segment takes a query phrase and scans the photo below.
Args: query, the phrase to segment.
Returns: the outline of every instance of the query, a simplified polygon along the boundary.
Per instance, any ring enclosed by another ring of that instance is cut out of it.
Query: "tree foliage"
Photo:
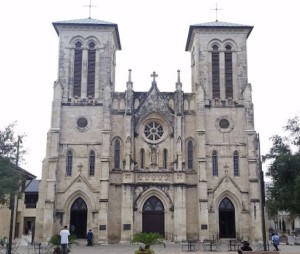
[[[268,212],[271,217],[275,216],[278,211],[285,211],[289,212],[293,215],[300,215],[300,155],[299,151],[300,147],[300,122],[298,117],[289,120],[284,129],[288,135],[284,136],[275,135],[271,138],[272,142],[272,146],[268,154],[263,157],[263,161],[269,161],[270,163],[268,167],[267,175],[273,180],[273,186],[269,188],[267,195],[268,199],[266,203]]]
[[[26,135],[16,136],[15,133],[15,129],[16,123],[13,123],[4,128],[4,130],[0,130],[0,205],[9,204],[11,196],[16,194],[20,186],[20,182],[21,178],[20,172],[16,169],[19,159],[24,155],[25,151],[22,145],[22,138]]]
[[[150,248],[151,246],[160,244],[164,246],[165,246],[164,240],[162,236],[158,233],[151,233],[153,232],[148,233],[142,232],[144,233],[140,232],[133,235],[133,239],[130,241],[133,243],[141,243],[145,245],[144,248],[139,247],[141,248],[135,253],[153,253],[153,252]]]

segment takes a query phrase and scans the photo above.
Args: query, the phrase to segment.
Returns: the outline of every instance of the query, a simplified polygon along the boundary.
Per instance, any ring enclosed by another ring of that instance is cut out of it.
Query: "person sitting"
[[[87,234],[87,246],[93,246],[93,233],[91,229],[90,228]]]
[[[250,245],[248,241],[243,241],[242,244],[243,244],[238,250],[238,254],[241,254],[245,251],[252,251],[252,247],[251,249]]]

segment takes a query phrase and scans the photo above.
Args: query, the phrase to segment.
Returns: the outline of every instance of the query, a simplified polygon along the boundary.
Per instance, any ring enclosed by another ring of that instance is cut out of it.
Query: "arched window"
[[[93,97],[94,97],[95,93],[95,76],[96,60],[96,56],[95,43],[91,42],[90,44],[89,42],[88,55],[88,64],[87,83],[87,95]]]
[[[220,78],[219,53],[219,49],[217,45],[214,45],[212,48],[212,80],[213,98],[220,98]]]
[[[74,64],[74,79],[73,90],[73,94],[74,98],[76,96],[80,97],[81,95],[81,91],[82,73],[82,44],[79,42],[78,41],[75,45],[75,49]]]
[[[234,151],[233,156],[233,162],[234,176],[239,176],[239,155],[238,151]]]
[[[193,142],[190,140],[189,139],[187,146],[188,163],[188,169],[193,169]]]
[[[95,174],[95,153],[94,151],[90,151],[89,158],[89,174],[90,176],[94,176]]]
[[[218,156],[217,151],[213,151],[212,156],[212,170],[213,176],[218,176]]]
[[[233,83],[232,58],[232,52],[230,44],[225,47],[226,48],[225,53],[225,88],[226,98],[233,98]]]
[[[116,169],[120,169],[120,141],[118,140],[117,139],[114,143],[114,168]]]
[[[67,153],[66,164],[66,176],[71,176],[72,172],[73,156],[72,150],[71,152],[70,149]]]
[[[166,169],[167,169],[168,165],[167,158],[168,160],[168,153],[167,149],[164,149],[163,152],[163,168]]]
[[[145,168],[145,150],[142,148],[140,151],[140,155],[141,167],[142,169]]]

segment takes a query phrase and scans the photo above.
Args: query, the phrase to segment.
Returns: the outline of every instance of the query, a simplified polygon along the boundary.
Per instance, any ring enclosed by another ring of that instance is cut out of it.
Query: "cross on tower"
[[[96,7],[96,6],[91,4],[91,1],[93,0],[90,0],[90,1],[89,5],[85,5],[84,7],[89,7],[89,19],[91,19],[91,9],[92,7]]]
[[[211,10],[215,10],[216,12],[216,21],[218,21],[218,10],[222,10],[224,9],[220,9],[217,7],[217,3],[216,6],[216,8],[215,9],[211,9]]]
[[[155,82],[155,78],[158,77],[158,76],[155,71],[151,74],[151,77],[153,77],[153,82]]]

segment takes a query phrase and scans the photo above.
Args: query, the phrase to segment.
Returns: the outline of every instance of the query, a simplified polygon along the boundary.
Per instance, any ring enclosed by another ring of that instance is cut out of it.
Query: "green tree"
[[[0,130],[0,205],[9,205],[10,197],[15,196],[20,186],[21,182],[21,177],[20,173],[17,169],[18,164],[20,159],[22,159],[25,152],[22,145],[22,140],[25,135],[15,136],[15,129],[16,123],[13,123],[4,128],[4,130]]]
[[[273,181],[273,186],[268,189],[267,196],[268,198],[266,203],[268,212],[271,217],[275,217],[278,211],[286,211],[291,213],[291,215],[300,215],[300,155],[299,151],[300,145],[300,122],[298,117],[289,120],[284,129],[288,135],[284,136],[275,135],[271,138],[272,142],[272,146],[268,154],[264,155],[262,160],[270,162],[266,175],[270,177]]]

